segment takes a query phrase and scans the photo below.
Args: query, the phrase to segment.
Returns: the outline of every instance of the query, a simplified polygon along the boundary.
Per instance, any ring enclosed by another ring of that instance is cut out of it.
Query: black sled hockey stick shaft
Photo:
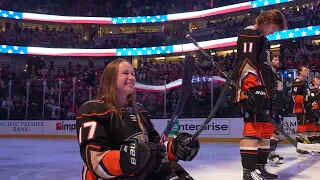
[[[223,87],[220,95],[214,106],[209,115],[200,127],[194,134],[191,139],[192,140],[193,140],[197,139],[200,134],[205,128],[207,125],[212,119],[215,115],[219,109],[220,107],[226,92],[227,92],[228,89],[231,82],[232,73],[234,73],[230,70],[228,73],[228,76],[225,83]]]
[[[160,140],[160,144],[164,144],[177,119],[181,114],[186,101],[188,97],[189,91],[192,85],[192,78],[194,70],[195,63],[193,57],[187,57],[185,61],[184,69],[183,74],[182,85],[181,92],[176,109],[169,123],[162,134]]]
[[[182,83],[181,88],[181,92],[176,109],[174,113],[171,118],[170,122],[169,123],[162,134],[160,138],[160,142],[158,142],[162,145],[164,144],[169,134],[178,118],[182,112],[183,108],[188,97],[188,94],[190,89],[192,85],[192,78],[194,70],[195,63],[193,57],[187,56],[185,60]],[[148,171],[151,167],[146,167],[148,170],[143,172],[139,175],[138,180],[144,180],[148,172]]]
[[[189,40],[193,43],[206,58],[212,62],[212,63],[216,68],[219,72],[220,71],[226,78],[227,76],[226,72],[222,71],[221,69],[211,57],[202,49],[199,45],[190,35],[191,34],[187,34],[186,37]],[[280,126],[278,123],[276,123],[274,119],[269,116],[266,112],[262,112],[263,116],[271,122],[288,140],[293,146],[297,147],[297,142],[290,137]],[[248,98],[247,92],[246,94],[238,84],[231,80],[231,84],[236,88],[242,92],[245,96],[246,97]]]

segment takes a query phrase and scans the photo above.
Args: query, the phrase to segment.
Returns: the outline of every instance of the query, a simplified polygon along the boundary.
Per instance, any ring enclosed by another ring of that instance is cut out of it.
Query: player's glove
[[[319,93],[315,94],[317,93],[311,93],[309,89],[305,92],[307,93],[304,93],[304,101],[303,103],[305,108],[311,106],[312,106],[312,105],[317,99],[317,97]]]
[[[246,108],[247,108],[252,111],[257,112],[261,111],[263,107],[265,102],[264,101],[266,97],[266,94],[265,87],[260,85],[258,86],[254,86],[248,89],[248,98],[249,99],[245,100],[245,104]]]
[[[120,166],[124,175],[127,176],[133,173],[137,174],[140,172],[148,170],[148,172],[154,172],[158,171],[161,167],[165,160],[166,155],[166,151],[164,146],[154,143],[150,142],[144,143],[140,143],[134,140],[126,140],[120,149]]]
[[[200,146],[199,141],[198,139],[191,141],[191,139],[192,135],[187,133],[179,133],[173,140],[171,144],[171,150],[176,159],[176,160],[191,161],[197,154],[199,150]]]

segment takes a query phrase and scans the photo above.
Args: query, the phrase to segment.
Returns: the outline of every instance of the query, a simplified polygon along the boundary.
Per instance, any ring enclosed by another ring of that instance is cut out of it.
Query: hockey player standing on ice
[[[100,81],[97,100],[89,101],[83,104],[80,108],[78,112],[76,123],[77,134],[80,147],[80,154],[83,160],[84,164],[82,175],[83,180],[113,179],[118,180],[136,180],[141,172],[147,172],[146,180],[169,180],[170,178],[179,180],[193,180],[183,168],[173,160],[178,160],[191,161],[196,155],[199,149],[199,144],[198,140],[192,142],[185,146],[181,143],[192,135],[185,133],[178,134],[176,138],[172,141],[167,143],[166,147],[158,144],[160,139],[159,135],[154,129],[149,116],[145,108],[135,102],[135,84],[136,80],[132,65],[126,59],[118,59],[109,63],[104,70]],[[165,159],[166,151],[170,162],[163,163]]]
[[[314,116],[315,124],[315,137],[314,142],[316,143],[320,143],[320,78],[318,77],[314,77],[311,81],[312,86],[313,86],[310,90],[310,91],[311,100],[314,100],[313,104],[312,102],[312,107]]]
[[[274,120],[280,125],[281,125],[283,121],[284,112],[284,108],[283,87],[283,79],[282,75],[276,70],[280,67],[279,56],[277,55],[272,56],[271,67],[274,75],[275,85],[275,91],[274,112]],[[280,131],[277,129],[275,129],[272,136],[270,140],[270,145],[271,151],[269,155],[269,160],[272,165],[281,164],[283,163],[283,157],[279,156],[275,151],[280,137],[279,138]]]
[[[307,79],[309,75],[309,69],[305,66],[298,66],[297,71],[298,75],[296,79],[292,82],[292,89],[291,91],[294,104],[293,108],[293,112],[297,117],[297,123],[298,125],[297,130],[297,134],[300,136],[296,136],[296,141],[304,144],[304,140],[306,137],[312,144],[314,141],[314,133],[315,127],[314,118],[312,110],[312,103],[310,95],[310,88],[309,90]],[[307,155],[310,153],[307,151],[303,151],[298,149],[296,150],[299,156],[300,155]],[[304,139],[301,139],[302,136]]]
[[[247,93],[249,97],[247,98],[238,90],[233,87],[233,92],[230,100],[234,103],[241,103],[244,114],[244,121],[243,138],[240,142],[240,148],[243,170],[243,180],[250,180],[278,179],[277,175],[269,173],[265,168],[270,150],[270,139],[274,130],[273,124],[266,118],[262,115],[262,111],[271,114],[273,110],[272,101],[274,101],[275,91],[273,76],[273,73],[270,66],[271,62],[270,57],[270,45],[266,37],[267,35],[272,34],[277,31],[286,29],[286,22],[282,13],[277,10],[269,10],[261,13],[256,19],[256,24],[245,28],[244,30],[239,33],[237,44],[237,58],[234,75],[232,79],[241,87],[243,91]]]

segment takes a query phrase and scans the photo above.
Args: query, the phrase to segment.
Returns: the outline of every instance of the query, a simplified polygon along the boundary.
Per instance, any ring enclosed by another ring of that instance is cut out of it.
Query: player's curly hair
[[[273,9],[271,10],[265,11],[260,14],[256,19],[256,24],[259,26],[261,26],[265,24],[273,24],[277,25],[279,30],[283,30],[287,29],[287,26],[285,17],[279,10]]]

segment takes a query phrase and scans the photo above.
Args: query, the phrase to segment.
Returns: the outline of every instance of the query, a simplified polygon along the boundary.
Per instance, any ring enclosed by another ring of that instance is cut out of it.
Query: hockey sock
[[[240,143],[240,150],[242,165],[244,169],[252,170],[256,169],[256,167],[258,156],[258,152],[257,141],[255,140],[242,140]]]
[[[270,139],[270,149],[271,151],[275,151],[279,140],[279,134],[280,134],[279,130],[275,130],[271,138]]]
[[[271,151],[275,151],[278,143],[279,142],[275,139],[270,139],[270,149]]]
[[[261,143],[259,144],[258,153],[258,159],[257,164],[262,165],[267,164],[267,160],[270,152],[270,139],[263,139]]]

